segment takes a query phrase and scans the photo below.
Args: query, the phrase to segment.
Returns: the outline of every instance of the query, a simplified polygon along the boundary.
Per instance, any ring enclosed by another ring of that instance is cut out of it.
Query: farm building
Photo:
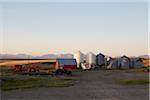
[[[56,69],[63,69],[61,68],[68,69],[77,69],[77,64],[76,59],[57,59],[56,62]]]
[[[103,54],[99,53],[100,54],[96,55],[96,65],[100,67],[104,66],[105,64],[105,56]]]
[[[140,68],[144,67],[144,64],[142,59],[140,58],[130,58],[126,56],[122,56],[122,57],[114,59],[115,60],[111,60],[109,65],[105,67],[107,68],[105,69],[123,69],[136,68]]]
[[[110,64],[105,68],[109,69],[127,69],[131,68],[131,62],[130,58],[126,56],[122,56],[122,57],[114,59],[115,60],[111,60]]]
[[[94,69],[96,65],[96,55],[94,53],[90,52],[86,55],[86,63],[87,69],[92,69],[90,68]]]

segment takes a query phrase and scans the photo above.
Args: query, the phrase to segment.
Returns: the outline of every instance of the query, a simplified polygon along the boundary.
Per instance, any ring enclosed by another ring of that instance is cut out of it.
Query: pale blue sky
[[[148,52],[148,4],[145,2],[128,2],[124,3],[116,2],[106,2],[78,3],[68,3],[70,2],[63,3],[37,2],[39,3],[23,2],[9,2],[5,3],[1,3],[0,17],[2,22],[1,26],[1,45],[2,45],[0,49],[2,53],[10,53],[14,54],[19,53],[25,53],[35,55],[39,55],[49,53],[73,53],[79,50],[85,53],[91,51],[95,53],[101,52],[108,55],[115,56],[123,55],[125,54],[130,56],[147,54]]]
[[[0,0],[0,2],[58,2],[56,3],[60,2],[58,3],[63,2],[97,2],[95,3],[100,2],[148,2],[148,0]]]

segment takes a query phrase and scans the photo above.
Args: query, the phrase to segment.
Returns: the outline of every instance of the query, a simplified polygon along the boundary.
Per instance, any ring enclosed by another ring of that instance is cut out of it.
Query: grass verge
[[[53,78],[47,79],[49,78],[32,78],[22,79],[6,78],[7,79],[2,79],[1,90],[4,91],[19,89],[32,88],[48,87],[66,87],[74,85],[74,80],[72,79],[67,79]]]
[[[149,80],[123,80],[119,82],[123,85],[148,85],[149,84]]]

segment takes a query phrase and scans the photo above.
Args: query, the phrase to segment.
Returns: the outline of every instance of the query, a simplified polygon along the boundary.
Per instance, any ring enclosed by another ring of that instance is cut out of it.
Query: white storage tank
[[[74,54],[74,58],[76,59],[77,63],[77,67],[79,68],[82,62],[83,63],[85,60],[85,55],[81,52],[79,51]]]
[[[93,68],[94,70],[96,63],[96,55],[94,53],[90,52],[86,55],[86,56],[87,69]]]

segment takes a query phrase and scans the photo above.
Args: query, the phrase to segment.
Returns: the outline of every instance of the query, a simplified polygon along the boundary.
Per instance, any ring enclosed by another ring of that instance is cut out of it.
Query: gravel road
[[[1,99],[4,100],[149,100],[149,87],[148,85],[136,86],[124,86],[120,84],[119,83],[120,80],[131,79],[148,79],[148,73],[142,72],[138,72],[127,70],[95,70],[91,71],[75,72],[74,71],[74,76],[71,78],[75,78],[77,81],[75,85],[70,87],[58,88],[36,88],[32,89],[16,90],[11,91],[1,92]]]

